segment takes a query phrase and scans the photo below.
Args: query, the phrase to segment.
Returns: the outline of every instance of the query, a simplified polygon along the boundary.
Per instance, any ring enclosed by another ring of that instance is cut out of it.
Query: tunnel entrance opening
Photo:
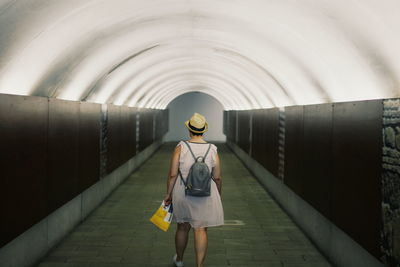
[[[183,123],[190,118],[193,114],[195,112],[199,113],[205,116],[209,125],[209,129],[207,133],[205,133],[204,137],[207,141],[214,142],[226,142],[226,137],[223,133],[223,107],[217,99],[207,94],[199,92],[191,92],[181,95],[172,100],[168,105],[169,113],[169,131],[165,137],[165,141],[170,142],[189,139],[188,132]]]

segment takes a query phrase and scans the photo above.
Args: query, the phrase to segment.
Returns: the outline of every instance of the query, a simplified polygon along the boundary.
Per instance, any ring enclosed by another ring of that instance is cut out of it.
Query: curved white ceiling
[[[296,0],[113,0],[73,0],[63,1],[41,0],[0,0],[0,93],[45,96],[71,100],[77,100],[154,108],[164,108],[177,96],[190,91],[204,92],[218,99],[225,109],[248,109],[303,104],[399,97],[400,63],[400,2],[396,0]]]

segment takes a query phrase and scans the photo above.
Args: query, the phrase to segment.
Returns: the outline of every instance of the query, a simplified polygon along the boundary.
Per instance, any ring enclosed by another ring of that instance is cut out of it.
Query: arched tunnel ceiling
[[[165,108],[172,99],[186,92],[197,91],[209,94],[219,100],[225,109],[246,109],[305,104],[398,97],[400,74],[400,2],[396,0],[296,0],[113,0],[72,0],[64,1],[42,0],[0,0],[0,93],[44,96],[75,100],[154,108]]]

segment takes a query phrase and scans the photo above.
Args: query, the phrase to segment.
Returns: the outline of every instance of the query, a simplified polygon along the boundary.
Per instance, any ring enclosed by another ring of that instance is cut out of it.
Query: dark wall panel
[[[165,120],[164,118],[165,123],[165,127],[164,125],[165,129],[165,133],[167,133],[169,130],[169,109],[165,110],[164,111]]]
[[[331,209],[330,205],[331,201],[332,171],[333,173],[332,158],[332,122],[333,104],[324,104],[322,105],[312,105],[304,106],[304,111],[303,158],[304,175],[301,177],[303,194],[304,199],[312,205],[326,217],[331,219]]]
[[[333,127],[333,160],[334,172],[332,202],[332,210],[333,222],[351,236],[371,253],[376,256],[380,255],[379,248],[381,221],[381,188],[380,179],[381,175],[382,123],[382,100],[368,101],[334,104]]]
[[[121,120],[121,106],[119,106],[108,104],[108,136],[107,159],[107,173],[110,173],[118,167],[119,167],[121,162],[123,161],[121,149],[122,144],[121,142],[122,138],[121,131],[122,133]]]
[[[265,143],[266,139],[264,135],[265,135],[264,112],[264,110],[260,109],[252,111],[252,144],[251,142],[252,150],[251,148],[252,153],[251,155],[255,160],[261,164],[262,164],[262,160],[265,153]]]
[[[139,150],[142,151],[152,143],[153,143],[153,114],[153,110],[149,109],[141,109],[140,112],[140,125],[139,129],[140,133],[139,142]]]
[[[79,191],[81,192],[98,181],[100,174],[100,127],[101,105],[92,103],[82,102],[80,104],[79,127],[79,158],[78,169]]]
[[[161,124],[160,126],[161,118],[161,114],[159,110],[154,110],[154,114],[155,126],[154,130],[155,130],[154,136],[155,140],[158,140],[161,134]]]
[[[155,126],[156,133],[155,135],[155,139],[158,140],[162,138],[166,131],[165,131],[166,129],[164,119],[164,111],[162,110],[155,110],[155,121],[156,119]]]
[[[278,178],[278,165],[279,157],[278,159],[279,146],[279,142],[278,144],[279,138],[279,109],[275,108],[273,109],[269,109],[263,110],[263,125],[265,136],[264,134],[265,142],[265,152],[261,160],[261,164],[273,174]]]
[[[1,212],[0,227],[0,248],[4,245],[37,222],[46,215],[45,198],[45,189],[46,173],[47,131],[48,103],[46,98],[4,95],[0,95],[0,164],[2,172],[2,177],[0,180],[0,208]]]
[[[130,117],[129,119],[130,108],[126,106],[121,106],[120,109],[120,138],[121,138],[120,143],[120,150],[121,156],[120,161],[118,165],[120,165],[124,163],[130,159],[129,155],[130,150],[128,145],[129,141],[129,136],[131,132],[131,126],[129,122]]]
[[[228,111],[224,110],[223,113],[223,134],[227,135],[228,119]]]
[[[160,110],[159,112],[160,116],[159,114],[160,121],[156,123],[156,129],[158,126],[159,130],[158,139],[161,139],[168,131],[168,126],[169,128],[168,121],[168,110]]]
[[[157,112],[156,131],[156,140],[161,139],[168,131],[168,110],[159,110],[155,112]]]
[[[249,153],[250,151],[250,123],[251,115],[250,117],[251,111],[238,111],[238,140],[237,142],[238,146],[242,148],[245,152]]]
[[[237,111],[232,110],[234,111],[229,111],[228,120],[228,129],[227,127],[228,132],[227,137],[228,141],[235,143],[237,142],[236,137],[237,119],[236,121]]]
[[[154,130],[153,126],[155,117],[155,110],[149,109],[148,112],[149,112],[148,117],[148,137],[146,147],[150,145],[154,142]]]
[[[80,102],[65,101],[54,99],[49,99],[49,116],[48,139],[48,166],[47,189],[47,212],[50,213],[73,198],[79,193],[78,186],[78,158],[79,116]]]
[[[147,125],[148,121],[147,116],[148,118],[148,114],[145,109],[141,109],[139,112],[140,116],[139,117],[139,148],[138,146],[139,152],[140,152],[144,150],[146,146],[148,137],[147,129],[148,127]]]
[[[288,185],[292,190],[300,196],[303,197],[303,190],[302,177],[304,176],[303,163],[303,112],[304,106],[292,106],[285,108],[285,152],[284,175],[284,183]]]
[[[252,128],[252,157],[256,160],[262,165],[269,171],[277,177],[278,169],[278,147],[279,113],[279,109],[262,109],[253,111]]]
[[[127,160],[135,156],[136,152],[136,119],[137,109],[135,108],[129,108],[128,113],[128,119],[126,127],[126,130],[128,134],[127,149],[127,156],[126,160]]]

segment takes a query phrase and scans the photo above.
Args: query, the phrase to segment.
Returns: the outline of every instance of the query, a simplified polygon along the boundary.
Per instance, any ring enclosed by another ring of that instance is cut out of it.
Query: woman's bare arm
[[[220,159],[218,153],[216,155],[216,163],[214,168],[213,169],[213,173],[212,173],[214,181],[216,182],[218,190],[221,196],[222,188],[222,183],[221,170],[221,166]]]
[[[181,146],[177,146],[174,151],[171,158],[170,168],[168,173],[167,182],[167,193],[164,199],[164,200],[167,206],[168,205],[172,202],[172,191],[175,184],[175,182],[178,176],[179,158],[181,150]]]

